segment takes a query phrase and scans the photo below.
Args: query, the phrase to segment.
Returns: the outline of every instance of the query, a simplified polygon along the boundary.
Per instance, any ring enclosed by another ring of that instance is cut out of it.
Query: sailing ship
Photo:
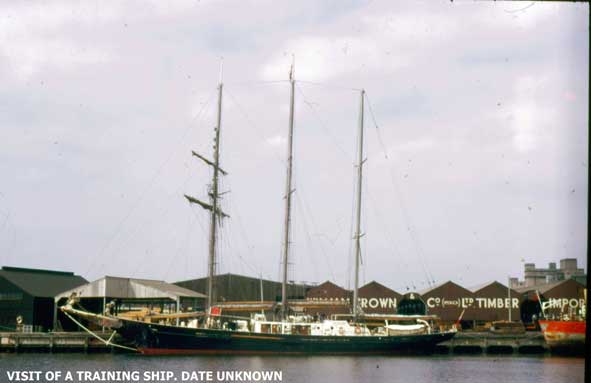
[[[243,353],[268,354],[284,353],[293,354],[358,354],[404,352],[430,352],[438,343],[451,339],[457,330],[441,331],[433,325],[435,317],[431,316],[394,316],[382,326],[370,329],[364,322],[364,315],[359,304],[358,294],[361,251],[361,201],[363,166],[363,131],[365,90],[360,91],[359,135],[357,153],[357,188],[356,203],[354,292],[350,319],[316,320],[309,316],[297,316],[291,315],[287,298],[287,279],[291,221],[292,178],[295,80],[293,62],[289,74],[290,90],[290,103],[287,154],[287,170],[285,190],[285,213],[283,237],[282,264],[283,278],[279,320],[268,320],[265,314],[255,314],[249,319],[221,316],[221,305],[215,303],[214,286],[217,227],[222,219],[230,217],[220,209],[219,177],[227,174],[220,166],[220,141],[223,85],[221,74],[218,87],[217,124],[215,128],[214,155],[211,161],[196,152],[192,153],[213,169],[212,183],[209,191],[210,201],[206,202],[185,194],[187,200],[209,211],[210,219],[207,301],[207,312],[192,316],[187,313],[179,313],[175,325],[136,320],[104,314],[95,314],[76,308],[76,296],[60,309],[69,317],[81,325],[74,317],[83,318],[114,330],[134,349],[144,354],[239,354]],[[179,323],[179,317],[186,319]]]

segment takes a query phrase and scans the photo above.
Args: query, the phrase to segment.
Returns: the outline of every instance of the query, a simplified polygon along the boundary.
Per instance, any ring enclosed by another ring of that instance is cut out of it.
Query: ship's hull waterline
[[[271,355],[281,354],[288,355],[311,354],[350,354],[359,355],[399,353],[430,353],[438,343],[451,339],[456,334],[452,332],[402,336],[311,336],[242,332],[223,330],[199,329],[128,321],[124,321],[117,332],[136,347],[140,352],[146,355],[212,354],[248,354]]]
[[[541,320],[539,321],[545,340],[552,352],[570,354],[583,354],[585,349],[586,335],[586,322],[582,321],[563,321]]]

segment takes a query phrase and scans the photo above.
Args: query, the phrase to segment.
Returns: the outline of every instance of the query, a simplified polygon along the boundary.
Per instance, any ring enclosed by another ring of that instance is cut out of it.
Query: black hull
[[[282,354],[356,354],[431,353],[436,345],[452,338],[456,334],[451,332],[422,335],[396,336],[314,336],[267,334],[218,330],[196,329],[131,321],[123,321],[123,326],[117,329],[118,333],[144,354],[156,355],[179,354],[267,354],[271,355]]]

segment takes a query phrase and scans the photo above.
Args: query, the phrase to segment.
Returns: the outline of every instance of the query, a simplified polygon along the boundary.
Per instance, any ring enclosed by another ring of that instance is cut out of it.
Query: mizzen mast
[[[293,138],[294,116],[294,93],[295,88],[294,67],[294,63],[293,61],[290,70],[290,101],[289,124],[288,142],[287,163],[287,170],[285,198],[285,214],[283,242],[283,269],[282,294],[281,317],[285,319],[287,312],[287,289],[288,267],[289,246],[291,223],[291,196],[294,191],[292,188],[292,175],[293,153]]]
[[[219,205],[219,200],[220,196],[219,189],[219,174],[227,175],[227,172],[220,168],[219,163],[220,134],[221,128],[222,106],[223,84],[222,80],[223,66],[223,62],[220,67],[220,76],[218,88],[217,118],[215,130],[214,145],[214,156],[212,161],[193,151],[192,154],[213,168],[213,174],[209,192],[210,203],[208,204],[186,194],[185,197],[189,202],[197,204],[203,208],[210,211],[210,224],[209,247],[207,297],[207,309],[211,308],[215,303],[214,278],[216,274],[216,251],[217,227],[221,219],[229,216],[222,211]]]
[[[355,247],[355,268],[354,285],[353,308],[353,315],[356,321],[358,318],[360,313],[358,300],[359,278],[359,272],[361,257],[361,247],[360,240],[363,235],[361,232],[361,218],[362,184],[363,165],[365,161],[363,157],[363,136],[364,114],[364,104],[365,92],[362,88],[361,92],[359,122],[358,145],[357,180],[356,213]]]

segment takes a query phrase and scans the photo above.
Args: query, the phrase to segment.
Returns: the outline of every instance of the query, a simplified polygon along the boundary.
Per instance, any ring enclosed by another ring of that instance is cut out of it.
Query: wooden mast
[[[293,151],[293,137],[294,115],[294,91],[295,87],[294,68],[294,62],[292,62],[290,73],[290,101],[289,124],[287,162],[287,171],[285,195],[285,216],[284,227],[283,250],[283,269],[282,292],[281,318],[285,319],[287,312],[287,289],[288,267],[289,246],[291,218],[291,197],[294,190],[292,190],[292,173]]]
[[[220,133],[221,129],[222,98],[223,90],[222,74],[223,65],[220,68],[220,79],[218,88],[217,121],[215,131],[213,169],[213,174],[210,195],[212,208],[210,218],[210,232],[209,249],[208,272],[207,307],[210,308],[215,303],[214,284],[214,279],[216,271],[216,248],[217,230],[218,192],[219,160]]]
[[[356,218],[355,245],[355,271],[353,305],[353,315],[356,321],[358,319],[360,312],[358,304],[359,275],[359,271],[361,256],[361,249],[360,240],[362,235],[361,232],[361,208],[362,186],[362,174],[363,164],[365,161],[363,157],[363,135],[364,113],[364,98],[365,92],[362,88],[361,92],[359,122],[358,145],[357,180]]]
[[[215,290],[214,279],[216,272],[216,251],[217,227],[221,219],[229,216],[223,212],[219,206],[219,174],[227,175],[227,172],[220,168],[219,163],[220,135],[221,128],[222,106],[223,84],[222,80],[223,68],[223,61],[220,66],[220,76],[218,88],[217,117],[214,141],[214,153],[213,162],[193,151],[192,154],[213,168],[212,182],[209,190],[210,204],[203,202],[191,196],[185,195],[185,198],[191,203],[197,204],[203,208],[210,211],[209,255],[208,260],[207,302],[208,309],[215,304]]]

